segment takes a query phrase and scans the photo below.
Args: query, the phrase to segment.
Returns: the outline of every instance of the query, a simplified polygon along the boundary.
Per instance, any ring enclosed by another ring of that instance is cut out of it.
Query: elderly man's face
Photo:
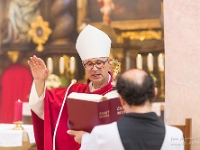
[[[88,77],[93,83],[94,84],[98,84],[103,83],[108,81],[106,81],[108,78],[108,72],[110,67],[109,62],[110,61],[109,58],[105,57],[100,57],[102,58],[96,58],[90,59],[83,61],[83,66],[85,67],[86,73]]]

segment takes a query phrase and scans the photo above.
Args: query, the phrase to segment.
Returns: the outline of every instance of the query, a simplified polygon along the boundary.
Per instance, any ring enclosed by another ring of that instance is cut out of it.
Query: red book
[[[99,125],[111,123],[118,120],[124,113],[124,111],[120,103],[119,96],[118,98],[118,94],[116,91],[112,91],[103,96],[96,94],[76,93],[74,92],[69,95],[67,101],[68,110],[69,122],[69,128],[73,130],[81,130],[89,132],[91,132],[94,126]]]

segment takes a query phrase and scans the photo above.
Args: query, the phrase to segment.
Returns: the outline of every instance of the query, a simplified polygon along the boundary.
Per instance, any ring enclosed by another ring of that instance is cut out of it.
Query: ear
[[[155,86],[154,91],[154,98],[152,102],[154,102],[155,101],[158,94],[158,90]]]
[[[119,96],[120,102],[123,107],[126,103],[120,94],[118,94]]]
[[[156,97],[158,93],[158,90],[155,86],[154,91],[154,93],[155,97]]]

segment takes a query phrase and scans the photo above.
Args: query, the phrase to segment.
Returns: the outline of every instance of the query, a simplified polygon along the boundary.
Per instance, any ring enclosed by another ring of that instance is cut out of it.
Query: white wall
[[[200,0],[185,1],[187,0],[164,0],[164,20],[165,42],[165,81],[165,85],[166,117],[166,122],[169,124],[185,124],[185,118],[192,118],[193,126],[192,130],[193,133],[191,138],[193,138],[192,142],[197,145],[192,145],[192,150],[200,150]]]

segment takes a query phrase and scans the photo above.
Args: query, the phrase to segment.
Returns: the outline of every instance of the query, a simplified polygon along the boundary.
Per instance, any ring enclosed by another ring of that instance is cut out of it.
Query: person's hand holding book
[[[74,136],[74,140],[78,143],[81,144],[82,136],[87,133],[89,132],[82,131],[68,130],[67,133],[72,136]]]

